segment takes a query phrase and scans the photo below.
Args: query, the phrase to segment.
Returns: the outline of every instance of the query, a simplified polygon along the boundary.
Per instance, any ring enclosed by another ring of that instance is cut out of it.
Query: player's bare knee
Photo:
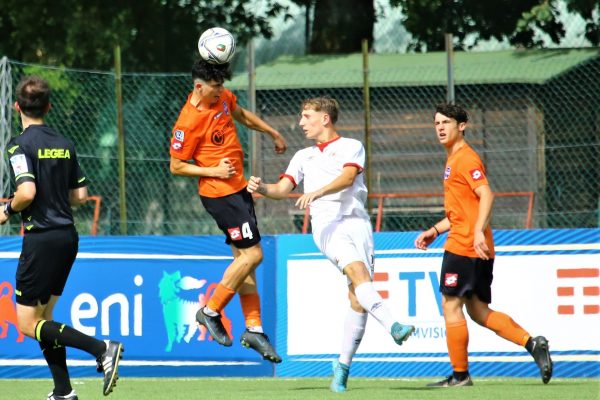
[[[351,309],[358,313],[366,313],[366,310],[361,306],[356,297],[351,295],[350,298],[350,305]]]
[[[354,286],[355,288],[362,283],[371,281],[371,277],[368,271],[365,266],[362,262],[353,262],[344,267],[343,271],[348,277]]]
[[[262,249],[261,247],[255,247],[257,246],[246,249],[242,254],[242,257],[244,257],[248,263],[252,266],[252,270],[253,270],[262,262],[263,258],[263,254]]]
[[[490,311],[488,304],[481,301],[476,297],[478,296],[473,296],[470,300],[466,302],[466,309],[468,314],[472,320],[482,326],[485,326],[485,323]]]
[[[486,306],[485,308],[479,307],[467,307],[467,311],[471,319],[475,322],[482,326],[485,326],[486,321],[490,311]]]
[[[38,322],[38,320],[32,319],[24,316],[18,315],[17,316],[17,323],[20,331],[25,335],[32,338],[35,338],[35,328]]]

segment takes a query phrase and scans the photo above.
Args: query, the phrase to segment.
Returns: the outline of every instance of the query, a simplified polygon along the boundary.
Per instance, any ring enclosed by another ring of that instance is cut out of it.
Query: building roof
[[[516,50],[493,52],[454,52],[454,68],[455,84],[487,84],[510,83],[542,84],[588,61],[600,56],[600,49],[596,48],[572,49]],[[271,89],[357,87],[363,87],[363,63],[361,54],[340,55],[283,56],[270,63],[261,65],[256,68],[256,86],[258,90]],[[371,87],[445,85],[447,78],[446,56],[445,52],[394,54],[369,54],[369,81]],[[227,86],[242,89],[247,87],[248,74],[239,74]]]

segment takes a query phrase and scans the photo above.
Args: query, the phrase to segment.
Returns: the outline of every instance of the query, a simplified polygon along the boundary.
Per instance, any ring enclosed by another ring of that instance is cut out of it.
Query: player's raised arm
[[[251,193],[258,193],[264,196],[269,198],[278,200],[286,198],[289,194],[294,188],[294,184],[286,177],[282,177],[279,182],[273,184],[269,184],[263,183],[260,177],[251,176],[248,181],[247,191]]]
[[[287,143],[283,136],[276,130],[255,114],[250,111],[243,108],[244,107],[237,106],[233,112],[233,116],[236,121],[243,124],[250,129],[268,134],[272,139],[274,144],[276,153],[281,154],[285,152],[287,148]]]

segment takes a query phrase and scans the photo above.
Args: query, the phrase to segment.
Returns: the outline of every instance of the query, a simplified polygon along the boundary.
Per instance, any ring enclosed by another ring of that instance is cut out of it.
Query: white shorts
[[[374,270],[374,246],[372,228],[370,221],[361,217],[348,216],[340,220],[319,226],[319,224],[313,225],[313,238],[317,246],[326,257],[343,273],[344,268],[348,265],[353,262],[359,261],[363,263],[369,272],[372,279]]]

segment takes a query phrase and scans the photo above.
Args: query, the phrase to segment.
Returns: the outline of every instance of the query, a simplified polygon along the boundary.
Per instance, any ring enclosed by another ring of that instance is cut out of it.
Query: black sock
[[[45,359],[48,365],[52,375],[54,383],[54,388],[53,393],[60,396],[64,396],[68,394],[72,391],[72,388],[66,362],[66,350],[64,346],[58,346],[56,347],[44,342],[40,342],[39,344]]]
[[[462,381],[468,378],[469,374],[469,372],[467,371],[460,371],[462,372],[453,371],[453,375],[456,380],[461,381]]]
[[[40,320],[35,329],[36,339],[41,342],[75,348],[88,352],[96,358],[98,358],[106,351],[106,344],[102,341],[84,334],[67,325],[53,321]]]
[[[532,337],[529,337],[529,338],[525,346],[526,350],[531,354],[532,354],[533,348],[533,344]]]

